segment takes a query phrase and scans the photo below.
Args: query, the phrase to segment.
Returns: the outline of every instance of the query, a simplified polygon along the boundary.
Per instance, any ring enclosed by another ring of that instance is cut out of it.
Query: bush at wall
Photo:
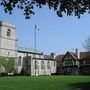
[[[15,58],[13,57],[0,57],[0,65],[4,66],[5,69],[8,73],[12,68],[13,70],[15,63]]]

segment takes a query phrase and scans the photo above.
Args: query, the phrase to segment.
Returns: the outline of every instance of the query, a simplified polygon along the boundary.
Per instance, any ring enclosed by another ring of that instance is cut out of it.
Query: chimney
[[[54,59],[55,59],[56,53],[51,53],[51,58]]]
[[[76,49],[76,55],[79,60],[80,57],[80,53],[78,49]]]

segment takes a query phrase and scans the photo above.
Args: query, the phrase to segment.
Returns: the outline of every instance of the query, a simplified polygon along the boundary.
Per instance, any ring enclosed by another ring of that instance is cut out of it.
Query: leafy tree
[[[63,12],[67,14],[67,16],[70,15],[78,16],[79,19],[80,17],[80,16],[86,12],[90,12],[90,0],[1,0],[0,3],[1,6],[3,6],[6,13],[9,12],[11,14],[12,14],[12,10],[16,7],[19,9],[22,9],[24,12],[24,14],[27,20],[28,19],[30,18],[33,13],[34,15],[34,10],[35,6],[39,7],[40,8],[45,5],[48,5],[49,8],[54,10],[57,14],[60,18],[61,17],[63,16]]]
[[[88,37],[86,41],[85,39],[85,43],[84,46],[87,51],[90,51],[90,37]]]

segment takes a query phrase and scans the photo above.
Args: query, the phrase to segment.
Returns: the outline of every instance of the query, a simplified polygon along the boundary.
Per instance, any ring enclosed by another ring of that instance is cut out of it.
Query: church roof
[[[34,53],[39,54],[44,54],[38,50],[37,49],[35,53],[35,49],[30,48],[18,47],[17,50],[18,52],[31,53],[36,54]]]

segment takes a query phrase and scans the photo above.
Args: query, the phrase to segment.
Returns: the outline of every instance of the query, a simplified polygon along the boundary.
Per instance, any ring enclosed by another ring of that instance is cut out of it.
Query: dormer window
[[[10,37],[11,31],[9,28],[7,31],[7,36]]]

